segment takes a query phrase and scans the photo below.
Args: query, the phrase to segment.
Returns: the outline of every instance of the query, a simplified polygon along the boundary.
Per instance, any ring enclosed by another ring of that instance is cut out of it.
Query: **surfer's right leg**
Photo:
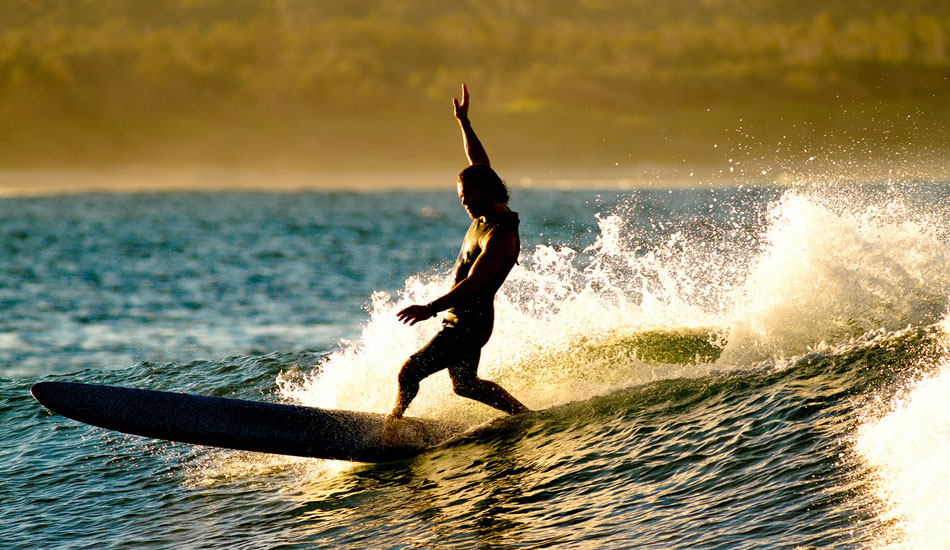
[[[401,418],[411,402],[418,393],[421,380],[443,368],[438,366],[430,361],[421,361],[414,355],[407,360],[401,368],[398,377],[398,393],[396,403],[389,417],[397,418]]]
[[[455,361],[452,355],[458,351],[458,343],[452,332],[443,330],[436,334],[429,342],[413,355],[402,365],[398,377],[398,392],[396,402],[385,423],[382,436],[384,445],[399,445],[398,423],[412,401],[418,393],[421,380],[450,365]]]
[[[418,392],[419,388],[419,383],[423,377],[418,376],[419,369],[411,356],[401,367],[398,377],[398,392],[395,406],[385,421],[381,438],[384,446],[395,446],[401,444],[401,437],[399,433],[399,423],[405,411]]]
[[[408,358],[402,366],[398,375],[398,393],[396,403],[389,417],[397,419],[401,417],[419,391],[419,384],[425,378],[459,361],[453,355],[458,351],[458,342],[453,332],[444,329],[438,333],[424,346]]]

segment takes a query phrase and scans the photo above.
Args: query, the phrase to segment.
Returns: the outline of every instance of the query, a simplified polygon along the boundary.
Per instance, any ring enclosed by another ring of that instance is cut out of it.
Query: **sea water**
[[[521,213],[522,255],[496,299],[496,332],[483,351],[480,375],[498,381],[536,412],[494,421],[500,413],[454,395],[445,372],[427,379],[408,414],[484,426],[468,438],[409,460],[369,465],[240,452],[156,441],[93,428],[47,412],[29,396],[29,385],[42,380],[67,380],[380,412],[393,406],[399,365],[438,329],[437,321],[401,326],[394,312],[444,293],[467,221],[452,188],[441,192],[92,194],[0,200],[0,430],[0,547],[17,548],[950,548],[950,315],[950,185],[944,182],[884,182],[841,185],[745,186],[597,191],[514,189],[512,207]]]

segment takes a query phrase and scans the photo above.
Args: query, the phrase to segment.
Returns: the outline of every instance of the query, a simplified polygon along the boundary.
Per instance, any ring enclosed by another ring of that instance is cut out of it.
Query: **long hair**
[[[489,165],[476,163],[463,169],[458,176],[458,182],[463,183],[474,184],[487,192],[493,199],[504,204],[508,203],[510,199],[510,194],[509,189],[504,182]]]

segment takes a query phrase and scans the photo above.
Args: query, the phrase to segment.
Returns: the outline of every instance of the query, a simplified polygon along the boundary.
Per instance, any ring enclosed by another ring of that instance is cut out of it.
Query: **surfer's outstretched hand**
[[[434,316],[429,308],[423,305],[412,305],[405,308],[397,313],[397,319],[401,322],[405,324],[413,325],[418,322],[428,319]]]

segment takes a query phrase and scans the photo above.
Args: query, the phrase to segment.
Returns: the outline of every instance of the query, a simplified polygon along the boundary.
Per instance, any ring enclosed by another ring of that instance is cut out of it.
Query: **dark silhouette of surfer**
[[[455,391],[458,395],[479,401],[510,414],[526,411],[526,407],[498,384],[478,377],[477,372],[481,349],[488,341],[492,332],[494,315],[493,304],[494,296],[516,262],[520,249],[518,214],[508,209],[509,192],[507,187],[491,167],[486,151],[472,128],[468,115],[469,97],[467,87],[462,84],[462,102],[453,97],[454,114],[461,127],[464,147],[470,165],[458,175],[457,190],[461,204],[473,221],[466,234],[454,270],[454,285],[446,294],[424,305],[412,305],[396,313],[399,320],[410,325],[436,316],[439,312],[447,310],[441,329],[430,341],[403,364],[398,376],[399,389],[396,403],[387,420],[383,435],[384,444],[398,444],[398,424],[409,404],[418,393],[420,380],[447,367]]]

